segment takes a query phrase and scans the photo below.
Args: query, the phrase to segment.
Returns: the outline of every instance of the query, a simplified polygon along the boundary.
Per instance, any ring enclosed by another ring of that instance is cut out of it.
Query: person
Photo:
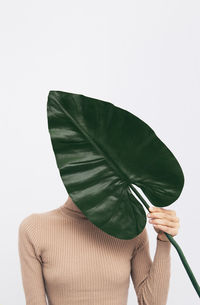
[[[165,305],[167,301],[170,279],[171,258],[170,254],[171,244],[164,233],[164,231],[173,236],[177,235],[180,224],[175,211],[163,208],[153,207],[147,215],[157,234],[157,244],[153,262],[150,255],[148,234],[145,226],[141,233],[134,238],[127,240],[118,239],[106,233],[90,222],[68,195],[67,201],[56,209],[41,213],[33,213],[25,217],[19,225],[18,245],[23,287],[26,301],[26,305],[87,305],[123,305],[127,302],[129,286],[131,276],[139,305]]]

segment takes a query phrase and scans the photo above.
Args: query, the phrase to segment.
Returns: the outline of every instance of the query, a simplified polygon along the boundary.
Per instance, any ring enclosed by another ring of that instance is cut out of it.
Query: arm
[[[20,261],[22,280],[25,296],[26,301],[26,305],[46,305],[45,287],[44,286],[42,271],[42,260],[38,253],[37,247],[35,243],[34,234],[34,229],[31,221],[34,214],[32,214],[25,218],[20,224],[18,231],[18,250]]]
[[[139,305],[166,305],[169,287],[170,275],[170,255],[171,243],[166,241],[162,241],[157,238],[157,245],[155,253],[153,263],[150,256],[149,245],[149,241],[146,228],[138,236],[138,242],[135,249],[134,249],[131,261],[131,276],[136,293]]]

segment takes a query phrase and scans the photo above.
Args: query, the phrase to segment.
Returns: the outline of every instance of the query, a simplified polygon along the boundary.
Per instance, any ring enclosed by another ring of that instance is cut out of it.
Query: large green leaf
[[[146,215],[143,207],[138,199],[132,193],[130,189],[131,185],[139,187],[153,205],[161,207],[167,206],[174,202],[180,195],[184,184],[184,178],[182,170],[176,158],[150,127],[143,121],[131,113],[108,102],[78,94],[59,91],[49,91],[47,107],[48,119],[48,126],[58,168],[66,190],[74,202],[91,222],[105,232],[120,239],[130,239],[136,237],[144,228],[146,224]]]

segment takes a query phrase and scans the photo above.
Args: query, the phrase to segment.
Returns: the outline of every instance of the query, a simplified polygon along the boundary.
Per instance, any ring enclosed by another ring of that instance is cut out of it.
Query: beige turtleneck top
[[[127,305],[128,291],[131,277],[139,305],[163,305],[167,304],[170,276],[170,254],[171,242],[158,240],[153,262],[150,256],[148,235],[146,228],[136,237],[130,240],[122,240],[107,234],[90,222],[77,206],[69,200],[56,209],[41,213],[33,213],[22,220],[19,226],[18,237],[18,245],[23,287],[25,295],[26,305]]]

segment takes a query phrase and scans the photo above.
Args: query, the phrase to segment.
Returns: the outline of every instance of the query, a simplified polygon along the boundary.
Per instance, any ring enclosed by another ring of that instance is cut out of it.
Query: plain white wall
[[[178,234],[175,238],[181,247],[198,282],[200,282],[199,250],[199,222],[200,204],[199,195],[200,149],[199,126],[200,108],[199,104],[200,92],[200,34],[200,1],[177,1],[125,1],[76,1],[28,1],[1,1],[0,16],[1,46],[1,77],[0,82],[1,94],[1,204],[0,223],[1,245],[0,257],[1,267],[0,284],[1,290],[0,305],[25,304],[21,278],[17,245],[18,226],[22,219],[31,213],[52,210],[65,202],[67,195],[57,169],[47,127],[46,101],[49,90],[60,90],[82,94],[108,101],[133,113],[150,125],[161,139],[174,154],[180,163],[185,176],[185,185],[180,198],[168,208],[176,210],[181,226]],[[199,300],[174,247],[171,247],[172,265],[168,304],[197,305]],[[156,243],[156,234],[151,224],[147,223],[152,257],[153,259]],[[131,281],[128,305],[137,304],[135,293]]]

